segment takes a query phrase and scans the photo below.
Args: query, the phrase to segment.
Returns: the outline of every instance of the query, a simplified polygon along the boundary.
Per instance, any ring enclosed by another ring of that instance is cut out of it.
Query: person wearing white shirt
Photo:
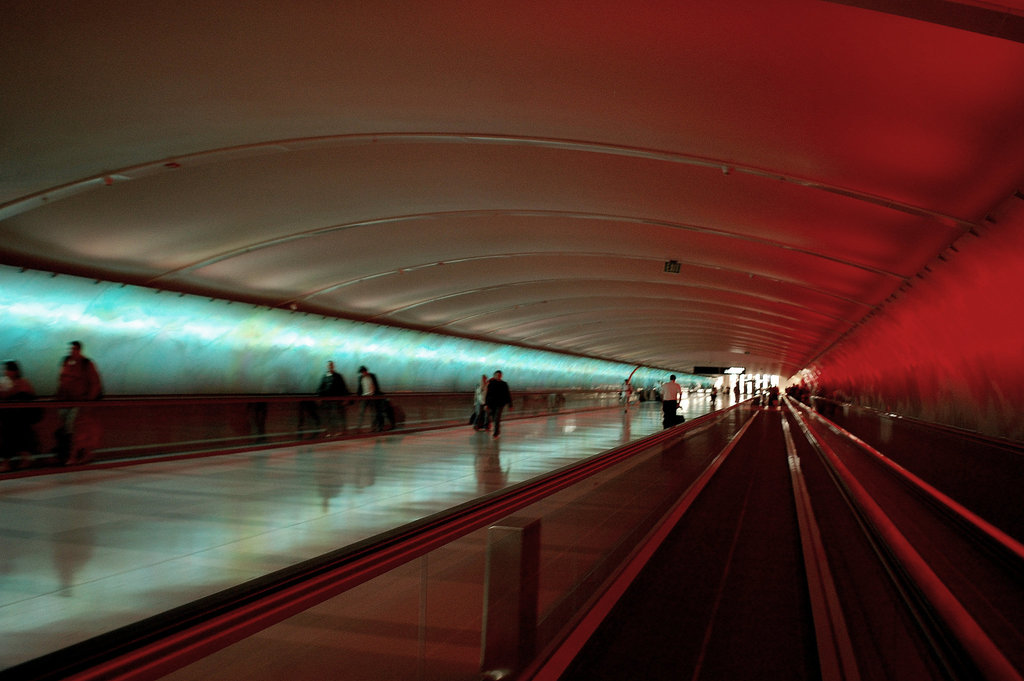
[[[662,385],[663,428],[668,428],[678,423],[676,414],[682,394],[681,386],[676,381],[676,375],[671,375],[669,381]]]
[[[365,415],[368,410],[372,410],[373,418],[370,431],[383,431],[385,427],[385,404],[383,399],[377,397],[382,394],[376,375],[368,370],[366,366],[359,366],[359,395],[363,397],[357,430],[362,429]]]

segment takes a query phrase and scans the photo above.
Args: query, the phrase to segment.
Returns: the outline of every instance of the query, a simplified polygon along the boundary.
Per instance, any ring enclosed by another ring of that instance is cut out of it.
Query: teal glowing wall
[[[113,283],[0,266],[0,358],[19,360],[25,375],[42,395],[54,394],[59,364],[71,340],[79,340],[100,369],[107,394],[171,394],[312,393],[327,360],[333,360],[352,388],[360,365],[364,364],[376,373],[385,391],[414,390],[470,391],[482,376],[500,368],[514,389],[617,387],[635,369],[631,365],[375,325]],[[634,375],[633,384],[645,386],[663,383],[669,369],[642,368]],[[688,382],[707,382],[695,377]]]

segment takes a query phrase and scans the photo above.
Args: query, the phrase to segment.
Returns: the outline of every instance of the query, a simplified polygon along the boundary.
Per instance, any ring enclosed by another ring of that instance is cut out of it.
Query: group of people
[[[469,422],[476,431],[491,431],[494,438],[500,437],[502,414],[505,408],[512,408],[511,392],[500,369],[489,379],[483,374],[474,394],[474,409]],[[343,399],[351,394],[343,376],[337,372],[333,361],[328,361],[315,394],[321,399],[322,407],[326,412],[323,436],[345,435],[348,431],[346,408],[352,401]],[[398,407],[393,406],[383,395],[377,376],[362,365],[359,370],[357,395],[366,399],[362,399],[357,431],[363,427],[367,412],[371,413],[370,431],[383,431],[396,426]],[[316,401],[307,400],[300,403],[299,428],[301,432],[307,418],[314,422],[318,431],[322,423]]]
[[[88,408],[76,404],[58,408],[58,424],[55,434],[56,443],[54,451],[59,464],[70,465],[90,462],[100,437],[100,424]],[[24,407],[0,409],[0,471],[10,470],[15,464],[24,468],[30,466],[40,447],[34,427],[41,419],[43,413],[41,407]],[[69,343],[68,354],[61,359],[56,396],[57,402],[86,402],[100,399],[103,393],[102,382],[95,363],[82,353],[82,343],[76,340]],[[4,363],[4,376],[0,386],[0,400],[11,402],[29,402],[35,399],[36,393],[30,382],[23,376],[19,362],[7,359]]]
[[[336,370],[334,361],[326,361],[326,372],[322,375],[315,394],[321,399],[319,406],[316,401],[306,400],[300,402],[299,409],[298,429],[302,431],[307,417],[313,422],[318,432],[321,426],[320,407],[324,410],[324,428],[322,435],[326,437],[348,434],[347,408],[352,400],[341,399],[352,395],[343,376]],[[377,376],[365,366],[360,366],[358,372],[357,395],[366,399],[362,400],[358,423],[355,429],[362,429],[368,410],[370,413],[370,431],[381,431],[394,427],[396,422],[395,409],[383,395]]]
[[[86,403],[100,399],[103,394],[102,381],[95,362],[84,355],[82,342],[76,340],[71,342],[60,364],[56,401],[71,403],[58,407],[53,453],[61,466],[91,462],[101,436],[100,422]],[[328,437],[349,433],[347,407],[354,401],[343,398],[358,396],[361,406],[356,430],[361,430],[369,415],[370,431],[383,431],[396,426],[396,408],[385,398],[376,374],[361,365],[354,396],[333,361],[328,361],[316,389],[317,400],[303,400],[299,405],[299,429],[302,433],[307,420],[313,424],[317,433]],[[18,407],[0,408],[0,472],[32,466],[35,455],[40,453],[40,442],[34,427],[43,417],[42,406],[21,405],[37,398],[32,384],[22,375],[21,365],[13,359],[4,362],[4,374],[0,384],[0,401],[20,403]],[[499,370],[489,380],[484,374],[476,391],[472,422],[475,430],[492,432],[494,438],[500,437],[502,412],[513,405],[510,390]]]
[[[471,423],[475,431],[484,431],[493,429],[492,434],[493,439],[500,437],[502,413],[506,407],[512,410],[512,400],[509,386],[503,379],[503,372],[499,370],[494,372],[492,378],[488,379],[486,375],[481,375],[481,380],[474,393],[474,411],[471,417]]]

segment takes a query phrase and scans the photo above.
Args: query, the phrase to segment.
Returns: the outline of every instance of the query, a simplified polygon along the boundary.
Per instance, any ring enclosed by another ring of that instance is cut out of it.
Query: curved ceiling
[[[919,2],[912,17],[901,2],[834,3],[809,0],[694,2],[372,2],[210,3],[191,0],[51,3],[7,2],[0,32],[0,262],[654,366],[745,365],[750,370],[789,375],[820,355],[1024,185],[1024,3]]]

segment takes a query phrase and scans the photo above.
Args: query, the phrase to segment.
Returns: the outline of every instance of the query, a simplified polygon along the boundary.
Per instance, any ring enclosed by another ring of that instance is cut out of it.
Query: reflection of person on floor
[[[483,448],[477,451],[475,459],[475,470],[479,493],[488,493],[499,490],[505,487],[508,481],[508,472],[502,469],[497,444],[488,442]]]
[[[93,524],[91,496],[85,495],[80,506],[75,509],[76,528],[69,529],[56,520],[52,543],[54,565],[60,581],[60,595],[64,597],[74,596],[73,590],[76,583],[76,574],[80,572],[92,558],[96,541]]]
[[[359,395],[363,397],[359,420],[358,429],[362,429],[365,415],[368,409],[373,411],[371,431],[384,431],[384,400],[376,397],[382,394],[376,375],[368,371],[367,367],[361,366],[359,370]]]
[[[56,433],[57,439],[57,455],[60,463],[67,464],[85,463],[91,460],[94,449],[99,445],[100,427],[98,420],[90,409],[76,406],[58,409],[59,426]],[[82,345],[80,341],[72,341],[69,346],[69,354],[62,359],[56,396],[57,401],[85,401],[98,400],[102,394],[101,380],[94,363],[82,354]]]
[[[341,493],[345,484],[345,468],[349,463],[342,457],[331,457],[318,460],[316,467],[317,488],[321,501],[321,510],[326,513],[330,510],[330,501]]]
[[[505,407],[512,408],[512,400],[508,384],[502,380],[502,371],[498,370],[488,382],[487,391],[485,397],[485,405],[493,424],[493,438],[500,437],[501,419],[502,413]]]

